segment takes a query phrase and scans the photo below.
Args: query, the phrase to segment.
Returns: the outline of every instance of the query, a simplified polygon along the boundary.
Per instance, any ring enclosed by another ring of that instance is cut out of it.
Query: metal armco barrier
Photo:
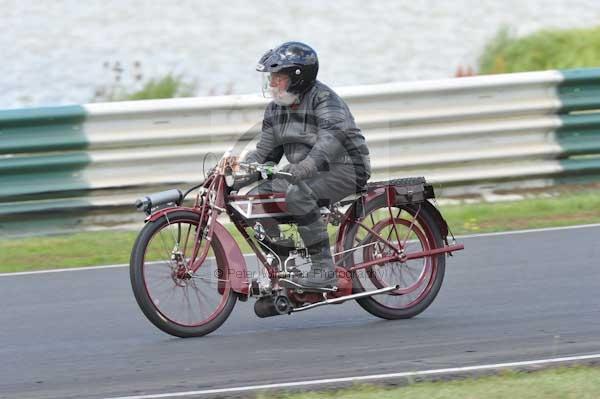
[[[546,186],[564,182],[582,182],[600,177],[600,68],[472,77],[466,78],[339,88],[339,92],[348,103],[366,137],[371,151],[375,178],[423,175],[449,195],[516,187]],[[5,217],[51,211],[83,211],[129,205],[140,195],[170,186],[184,187],[202,179],[203,161],[207,153],[221,154],[234,144],[241,148],[249,142],[239,138],[258,133],[266,100],[258,96],[215,97],[94,104],[75,106],[0,111],[0,216]]]

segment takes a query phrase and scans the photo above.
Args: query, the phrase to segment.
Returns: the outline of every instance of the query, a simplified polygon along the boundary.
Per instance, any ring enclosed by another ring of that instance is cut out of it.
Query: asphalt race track
[[[100,398],[221,388],[304,380],[433,369],[600,353],[600,226],[581,228],[463,238],[466,250],[448,259],[444,285],[434,304],[417,318],[393,322],[376,319],[353,302],[286,316],[259,319],[253,314],[252,302],[238,302],[232,316],[220,329],[206,337],[186,340],[171,337],[158,330],[145,319],[134,300],[126,267],[0,277],[0,398]]]

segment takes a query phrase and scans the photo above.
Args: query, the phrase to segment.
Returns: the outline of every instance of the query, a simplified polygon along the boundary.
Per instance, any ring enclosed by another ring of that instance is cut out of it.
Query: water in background
[[[134,72],[143,74],[144,78],[163,76],[168,73],[180,74],[197,84],[197,95],[259,92],[260,79],[254,68],[259,57],[266,50],[286,40],[303,40],[317,49],[321,62],[320,79],[333,86],[337,86],[447,77],[453,76],[459,65],[474,65],[486,42],[504,25],[510,25],[519,36],[544,27],[582,27],[600,23],[600,8],[597,0],[455,0],[451,2],[428,0],[398,1],[375,1],[353,0],[330,2],[311,1],[289,2],[266,0],[251,2],[240,0],[220,1],[176,0],[56,0],[51,2],[31,0],[0,0],[0,108],[89,102],[97,88],[111,84],[114,78],[110,68],[118,61],[124,68],[125,85],[132,84]],[[142,67],[135,72],[132,64],[140,62]]]

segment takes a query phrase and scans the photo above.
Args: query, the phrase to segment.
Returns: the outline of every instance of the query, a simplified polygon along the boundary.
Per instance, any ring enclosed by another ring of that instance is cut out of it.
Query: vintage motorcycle
[[[260,317],[289,314],[353,300],[371,314],[386,319],[410,318],[424,311],[433,301],[440,289],[445,274],[445,255],[464,248],[462,244],[448,243],[449,229],[443,217],[431,201],[435,198],[433,188],[421,177],[369,183],[364,190],[333,204],[322,203],[321,215],[335,234],[333,255],[336,268],[337,282],[335,286],[313,289],[299,285],[294,280],[310,263],[310,257],[287,210],[284,193],[242,195],[233,190],[237,181],[259,173],[262,178],[290,178],[289,174],[279,171],[272,165],[240,162],[234,157],[225,155],[209,173],[203,183],[186,191],[170,190],[147,196],[137,201],[136,207],[149,215],[133,247],[130,262],[130,278],[136,300],[144,314],[156,327],[169,334],[180,337],[194,337],[206,335],[223,324],[232,311],[237,300],[245,301],[256,297],[254,311]],[[263,226],[267,219],[277,221],[283,227],[279,237],[270,237]],[[244,256],[239,244],[247,245],[255,254],[257,270],[249,271],[248,266],[253,258]],[[242,238],[234,239],[234,235],[219,221],[227,216]],[[197,189],[193,206],[183,206],[184,198]],[[310,189],[301,181],[300,189]]]

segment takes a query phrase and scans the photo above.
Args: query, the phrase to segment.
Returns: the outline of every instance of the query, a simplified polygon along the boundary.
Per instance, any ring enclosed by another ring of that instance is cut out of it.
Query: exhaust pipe
[[[272,297],[264,297],[259,299],[255,302],[254,309],[257,316],[261,318],[264,318],[278,315],[289,314],[291,313],[291,305],[289,299],[286,297],[281,295],[274,298]]]
[[[376,290],[359,293],[340,297],[339,298],[329,299],[323,301],[308,305],[297,308],[293,308],[290,312],[298,312],[307,310],[315,308],[321,306],[339,303],[349,300],[358,299],[375,295],[381,294],[400,289],[399,285],[392,286],[383,288]]]

